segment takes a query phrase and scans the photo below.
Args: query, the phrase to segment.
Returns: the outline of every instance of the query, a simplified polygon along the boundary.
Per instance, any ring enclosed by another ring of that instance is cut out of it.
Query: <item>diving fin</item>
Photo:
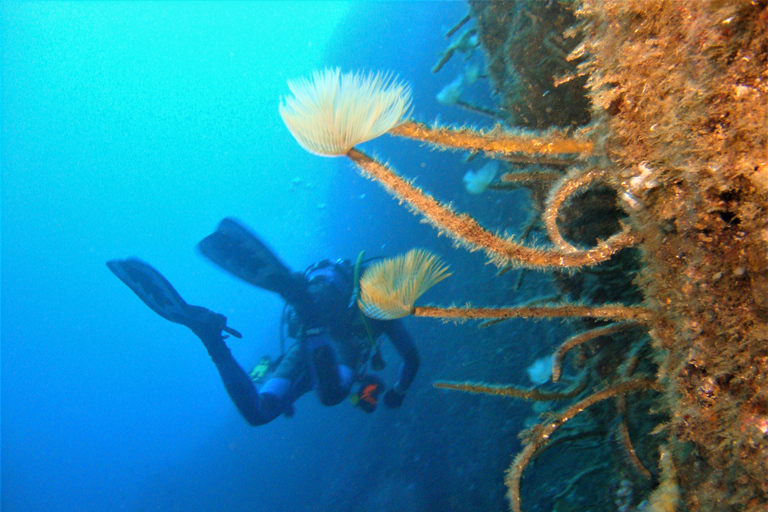
[[[294,303],[306,294],[306,282],[301,274],[294,274],[274,253],[264,242],[233,218],[225,218],[220,223],[215,232],[202,240],[197,246],[202,255],[232,275],[254,286],[280,294],[288,302]]]
[[[106,263],[109,269],[135,293],[144,303],[159,315],[169,321],[187,326],[196,333],[214,319],[220,329],[238,338],[243,337],[238,331],[226,326],[226,318],[199,306],[188,305],[166,278],[150,265],[136,258],[129,258],[124,260],[111,260]]]

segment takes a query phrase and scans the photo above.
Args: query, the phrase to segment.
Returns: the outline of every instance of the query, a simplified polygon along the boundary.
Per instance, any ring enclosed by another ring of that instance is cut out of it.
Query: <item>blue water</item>
[[[433,97],[453,76],[434,77],[428,73],[444,43],[441,35],[467,11],[461,3],[401,3],[285,2],[229,3],[3,2],[2,7],[2,510],[7,511],[203,510],[316,510],[318,502],[330,503],[329,488],[342,493],[358,484],[334,479],[332,471],[364,465],[349,444],[382,443],[388,434],[370,431],[370,420],[349,407],[321,408],[310,395],[300,400],[296,417],[255,429],[248,427],[231,404],[203,347],[186,329],[158,318],[107,270],[106,260],[137,255],[162,271],[188,301],[224,313],[245,338],[229,345],[245,367],[278,348],[277,325],[282,304],[277,297],[235,281],[204,261],[193,248],[224,216],[236,216],[251,226],[296,270],[324,257],[354,257],[361,248],[373,254],[392,254],[419,244],[451,254],[451,245],[343,161],[309,155],[297,145],[279,119],[277,103],[288,90],[284,82],[324,66],[392,70],[413,84],[416,118],[461,122],[472,117],[456,111],[442,112]],[[418,145],[386,138],[367,145],[435,190],[456,194],[465,170],[451,154],[431,154]],[[367,503],[370,510],[419,510],[425,498],[411,476],[400,474]],[[427,360],[415,385],[426,394],[431,379]],[[393,414],[378,424],[395,425]],[[413,457],[402,445],[399,457]]]

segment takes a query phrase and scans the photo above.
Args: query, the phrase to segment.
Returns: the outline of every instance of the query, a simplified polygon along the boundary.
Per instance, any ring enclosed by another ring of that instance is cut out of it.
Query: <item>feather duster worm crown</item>
[[[371,72],[343,73],[337,68],[313,72],[312,79],[302,78],[287,82],[293,95],[282,99],[279,107],[280,115],[294,138],[309,152],[324,156],[344,156],[353,146],[378,137],[406,120],[410,113],[411,97],[409,85],[398,81],[391,73]]]
[[[448,268],[437,256],[423,249],[413,249],[404,255],[378,262],[367,269],[360,282],[360,297],[358,304],[363,313],[372,318],[382,320],[390,320],[407,316],[411,314],[415,301],[430,288],[450,275]]]

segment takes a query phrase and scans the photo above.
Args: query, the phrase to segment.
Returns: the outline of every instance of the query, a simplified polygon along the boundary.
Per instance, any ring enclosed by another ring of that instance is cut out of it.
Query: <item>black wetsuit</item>
[[[306,329],[259,391],[249,376],[234,359],[219,332],[200,335],[217,368],[229,396],[247,422],[254,426],[268,423],[281,414],[290,410],[294,400],[315,388],[323,405],[336,405],[346,397],[359,374],[360,368],[365,364],[373,342],[385,333],[403,360],[398,380],[392,389],[403,395],[414,379],[419,366],[418,352],[410,336],[400,320],[379,321],[366,318],[364,323],[355,307],[346,314],[330,315],[322,326]]]

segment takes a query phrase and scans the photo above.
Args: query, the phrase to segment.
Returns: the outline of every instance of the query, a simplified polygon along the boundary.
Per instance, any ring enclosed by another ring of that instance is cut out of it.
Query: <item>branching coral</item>
[[[562,204],[576,191],[603,177],[606,173],[606,169],[589,169],[585,171],[578,171],[572,175],[565,176],[559,184],[554,187],[548,199],[544,215],[544,222],[548,235],[558,249],[564,252],[577,252],[577,249],[563,238],[557,226],[557,221],[558,213]]]
[[[600,337],[609,335],[632,326],[632,323],[615,323],[606,326],[586,331],[573,336],[564,342],[558,349],[553,357],[552,378],[552,382],[557,382],[560,378],[562,371],[562,361],[566,353],[573,348],[577,346]]]
[[[652,315],[648,309],[638,306],[605,305],[599,306],[592,306],[573,304],[567,304],[558,306],[522,307],[498,308],[476,308],[468,307],[464,308],[452,307],[448,308],[438,307],[414,307],[411,313],[415,316],[440,318],[445,319],[495,319],[577,317],[620,320],[643,321],[649,321]]]
[[[526,466],[559,427],[589,406],[624,393],[651,388],[662,393],[657,408],[670,419],[662,429],[668,436],[657,508],[668,510],[680,501],[690,510],[755,511],[768,508],[768,489],[765,484],[768,455],[768,365],[768,214],[768,0],[702,0],[694,3],[665,0],[582,0],[576,26],[571,15],[556,18],[557,34],[540,29],[548,18],[537,9],[566,9],[570,2],[520,2],[473,2],[479,40],[489,53],[489,72],[514,119],[540,131],[433,127],[405,120],[407,101],[391,99],[401,113],[375,130],[346,129],[341,123],[329,132],[345,142],[330,146],[310,130],[291,129],[304,146],[319,153],[346,154],[366,177],[371,177],[463,247],[484,250],[494,263],[559,270],[580,269],[607,261],[621,249],[638,244],[642,265],[634,280],[644,295],[643,305],[615,304],[615,300],[514,308],[446,308],[410,306],[410,314],[461,319],[574,316],[645,323],[651,342],[633,340],[648,350],[640,370],[634,361],[622,364],[630,347],[601,350],[609,336],[622,336],[624,323],[595,329],[568,340],[558,352],[557,365],[569,348],[578,345],[595,347],[589,367],[602,387],[530,433],[527,444],[508,471],[507,482],[512,510],[520,510],[520,479]],[[349,132],[377,134],[387,131],[393,135],[421,140],[438,147],[484,153],[487,157],[575,168],[552,189],[542,219],[554,248],[532,248],[492,232],[412,185],[389,167],[352,146],[372,137],[338,136]],[[561,211],[570,203],[591,209],[575,193],[598,181],[627,203],[625,226],[597,237],[597,246],[580,250],[563,226]],[[531,79],[508,63],[525,62],[526,55],[510,42],[520,38],[511,30],[516,23],[527,28],[523,33],[547,52],[544,80]],[[301,100],[285,100],[297,117],[331,125],[344,118],[312,111],[329,107],[327,101],[311,101],[312,85],[300,88]],[[441,383],[440,387],[483,393],[519,395],[510,388],[468,383]],[[558,110],[556,103],[575,98],[592,104],[592,112]],[[514,92],[508,84],[527,82],[536,100]],[[357,113],[376,113],[378,109],[368,104],[348,108]],[[635,454],[627,432],[619,432],[627,452]],[[571,126],[583,125],[591,117],[591,130],[572,131]],[[503,32],[493,23],[496,18],[509,25]],[[357,102],[376,95],[352,93]],[[542,112],[533,111],[541,99]]]
[[[505,481],[509,489],[509,497],[513,512],[521,512],[520,499],[520,482],[523,472],[538,450],[545,445],[557,429],[587,408],[603,400],[623,394],[646,389],[659,389],[658,384],[652,379],[636,379],[631,381],[623,382],[597,392],[571,406],[552,420],[543,425],[536,426],[528,437],[525,448],[518,454],[507,473]]]
[[[467,382],[460,382],[438,381],[433,383],[434,388],[453,390],[479,394],[494,395],[538,401],[543,401],[564,400],[576,396],[583,391],[586,385],[586,379],[582,379],[580,383],[575,386],[571,389],[562,392],[544,391],[535,388],[527,389],[506,385],[497,385]]]
[[[388,131],[393,135],[427,142],[441,148],[458,149],[473,151],[482,151],[491,157],[499,157],[507,154],[520,153],[528,155],[539,155],[547,157],[553,155],[574,154],[587,155],[591,154],[594,146],[592,141],[567,137],[562,133],[555,131],[547,133],[536,133],[524,131],[513,133],[504,130],[499,126],[484,132],[468,128],[438,127],[432,127],[411,121],[407,121]],[[535,161],[535,156],[530,156],[530,161]]]
[[[424,215],[430,223],[451,236],[459,243],[474,249],[484,249],[497,264],[513,263],[534,267],[556,267],[563,268],[593,265],[608,259],[620,249],[631,246],[639,241],[639,237],[627,230],[623,230],[595,247],[587,250],[565,253],[558,251],[535,249],[518,244],[510,239],[499,236],[485,229],[470,216],[456,213],[448,206],[441,203],[400,177],[394,170],[354,148],[348,152],[349,158],[362,170],[364,174],[377,180],[391,193],[396,197],[407,202],[412,209]]]
[[[340,117],[326,92],[334,87],[339,76],[326,73],[313,76],[316,83],[302,83],[301,88],[293,87],[301,98],[287,98],[286,104],[292,106],[291,116],[307,116],[303,120],[282,114],[300,143],[311,151],[333,156],[345,152],[365,176],[375,179],[396,197],[407,202],[412,209],[422,214],[434,225],[454,238],[458,243],[474,249],[484,249],[496,264],[519,264],[531,267],[575,268],[594,265],[609,258],[619,250],[639,242],[639,237],[626,228],[590,249],[578,250],[568,245],[564,249],[544,250],[524,246],[486,230],[470,216],[457,213],[399,176],[395,171],[354,147],[346,147],[353,139],[368,140],[373,131],[347,129],[339,120],[349,119],[359,126],[377,125],[378,101],[380,83],[346,82],[345,97],[353,99],[343,110],[354,114]],[[647,322],[651,319],[650,311],[641,306],[565,304],[552,306],[526,306],[499,308],[416,307],[412,304],[428,287],[445,277],[445,269],[433,260],[421,258],[423,265],[405,265],[397,260],[369,269],[370,274],[362,278],[360,307],[365,313],[381,319],[397,318],[408,314],[453,319],[491,319],[576,317]],[[438,146],[484,152],[491,157],[515,153],[529,155],[532,162],[538,155],[549,156],[562,154],[587,156],[594,150],[592,141],[568,138],[556,132],[536,134],[503,132],[498,126],[487,133],[468,129],[432,128],[409,121],[402,122],[398,116],[388,116],[391,134],[422,140]],[[551,217],[556,218],[558,208],[570,194],[600,175],[601,171],[588,171],[561,182],[550,202]],[[467,385],[454,388],[482,392],[492,388]],[[388,99],[380,103],[406,105],[408,100],[398,101],[382,93]],[[332,129],[326,130],[312,124],[323,121],[334,123]],[[495,394],[512,393],[511,388],[493,388]],[[566,245],[559,233],[552,239],[555,244]],[[355,83],[363,92],[348,89],[350,83]],[[381,82],[377,75],[368,75],[372,82]],[[298,130],[295,126],[310,126],[314,128]],[[367,121],[363,117],[367,113],[373,118]]]

